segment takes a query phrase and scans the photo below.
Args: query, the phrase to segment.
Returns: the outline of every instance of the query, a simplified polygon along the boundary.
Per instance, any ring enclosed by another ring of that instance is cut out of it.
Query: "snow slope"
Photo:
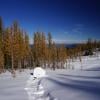
[[[45,87],[45,91],[46,91],[53,97],[58,99],[59,100],[75,100],[73,99],[78,100],[100,100],[100,72],[94,71],[96,72],[92,71],[88,71],[90,72],[84,71],[71,71],[59,70],[61,71],[56,71],[56,73],[52,72],[52,76],[51,78],[51,72],[49,72],[50,74],[50,76],[46,78],[43,80],[42,81],[43,86]]]
[[[28,69],[23,72],[19,73],[20,72],[16,71],[16,76],[14,79],[9,72],[4,73],[0,74],[0,100],[100,100],[100,57],[82,57],[82,66],[83,70],[80,70],[81,65],[78,59],[73,62],[72,61],[70,66],[74,66],[74,70],[68,69],[58,69],[54,71],[50,70],[47,70],[47,75],[49,76],[36,80],[30,80],[30,73],[34,71]],[[30,94],[31,98],[29,96]],[[39,85],[39,87],[37,86]],[[38,90],[37,88],[38,87]]]

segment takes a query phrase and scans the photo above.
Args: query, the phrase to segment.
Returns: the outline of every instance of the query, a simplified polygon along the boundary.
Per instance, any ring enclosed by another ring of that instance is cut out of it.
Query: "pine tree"
[[[11,56],[12,62],[11,60],[12,64],[12,68],[13,70],[14,66],[17,68],[21,69],[22,65],[21,63],[23,58],[24,52],[23,53],[24,49],[23,51],[24,47],[23,49],[24,42],[23,37],[23,33],[22,33],[20,28],[19,27],[18,23],[16,22],[14,22],[12,27],[11,28],[11,39],[12,37],[11,44]],[[16,63],[15,64],[15,62],[16,62]]]
[[[3,47],[3,24],[1,16],[0,19],[0,71],[4,70],[4,60]]]
[[[55,43],[56,42],[53,42],[51,50],[51,60],[53,65],[52,66],[52,67],[54,71],[56,67],[57,57],[57,49]]]
[[[52,38],[51,33],[48,33],[48,47],[51,48],[52,44]]]
[[[0,48],[3,48],[3,30],[4,32],[3,27],[3,22],[1,16],[0,18]]]
[[[11,65],[11,61],[12,47],[12,40],[13,38],[11,36],[11,32],[10,28],[7,28],[4,33],[4,43],[3,41],[4,48],[4,52],[5,64],[6,68],[12,68],[10,67]]]
[[[58,50],[57,55],[57,60],[60,64],[61,62],[61,68],[64,68],[64,63],[65,63],[67,58],[66,49],[63,44],[58,48],[57,52]]]
[[[34,33],[34,37],[33,42],[34,40],[33,50],[34,62],[36,66],[39,66],[39,60],[38,51],[39,53],[38,47],[39,43],[38,42],[38,33]]]
[[[48,66],[50,69],[50,67],[52,60],[52,37],[50,31],[48,34],[48,48],[47,52],[48,62]]]
[[[23,46],[24,50],[24,55],[23,53],[24,59],[23,57],[24,65],[25,67],[30,66],[32,65],[30,65],[32,58],[31,49],[30,48],[29,41],[29,37],[27,33],[25,31],[24,42]]]
[[[0,74],[3,70],[4,72],[4,56],[2,51],[0,47]]]
[[[34,35],[34,44],[33,49],[34,61],[36,66],[41,66],[39,65],[43,66],[42,65],[44,66],[46,64],[47,56],[47,50],[46,39],[44,33],[36,32]]]
[[[46,67],[47,54],[47,50],[46,39],[44,33],[42,33],[41,36],[41,41],[42,39],[41,44],[41,56],[43,63],[44,67]]]

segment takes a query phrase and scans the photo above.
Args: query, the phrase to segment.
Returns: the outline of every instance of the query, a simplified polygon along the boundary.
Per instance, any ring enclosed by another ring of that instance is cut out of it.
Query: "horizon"
[[[0,3],[0,16],[2,17],[4,24],[5,27],[7,27],[11,25],[14,20],[17,20],[22,29],[24,29],[28,34],[30,38],[30,43],[32,44],[33,37],[33,33],[38,31],[40,32],[44,32],[47,36],[48,32],[51,32],[53,39],[56,43],[64,43],[68,44],[77,43],[81,43],[86,42],[88,38],[90,38],[94,40],[100,40],[100,33],[99,35],[100,29],[100,4],[99,0],[23,0],[1,0]]]

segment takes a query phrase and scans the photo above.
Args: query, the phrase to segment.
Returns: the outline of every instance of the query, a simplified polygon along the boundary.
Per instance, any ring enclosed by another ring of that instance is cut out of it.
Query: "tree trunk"
[[[14,60],[13,53],[12,51],[11,60],[11,67],[13,71],[14,69]]]
[[[20,61],[19,59],[18,64],[19,71],[21,71],[22,66],[21,65],[21,59]]]

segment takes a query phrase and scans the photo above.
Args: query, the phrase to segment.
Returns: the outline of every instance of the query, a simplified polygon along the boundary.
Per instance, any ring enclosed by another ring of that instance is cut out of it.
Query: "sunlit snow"
[[[100,100],[100,53],[98,56],[82,57],[82,67],[83,69],[81,71],[81,65],[79,60],[77,59],[74,60],[74,62],[70,62],[70,65],[68,64],[67,68],[65,69],[56,69],[55,71],[48,69],[45,70],[41,68],[40,67],[33,70],[27,69],[24,70],[24,72],[19,73],[19,71],[16,71],[16,76],[17,77],[13,78],[10,72],[6,71],[6,73],[4,73],[0,74],[0,100]],[[33,72],[33,76],[29,74]],[[71,69],[72,66],[74,66],[74,69]],[[70,68],[68,67],[70,66]]]
[[[47,76],[46,75],[46,71],[42,68],[40,67],[36,67],[34,70],[34,74],[33,72],[34,77],[38,78],[43,77]]]

